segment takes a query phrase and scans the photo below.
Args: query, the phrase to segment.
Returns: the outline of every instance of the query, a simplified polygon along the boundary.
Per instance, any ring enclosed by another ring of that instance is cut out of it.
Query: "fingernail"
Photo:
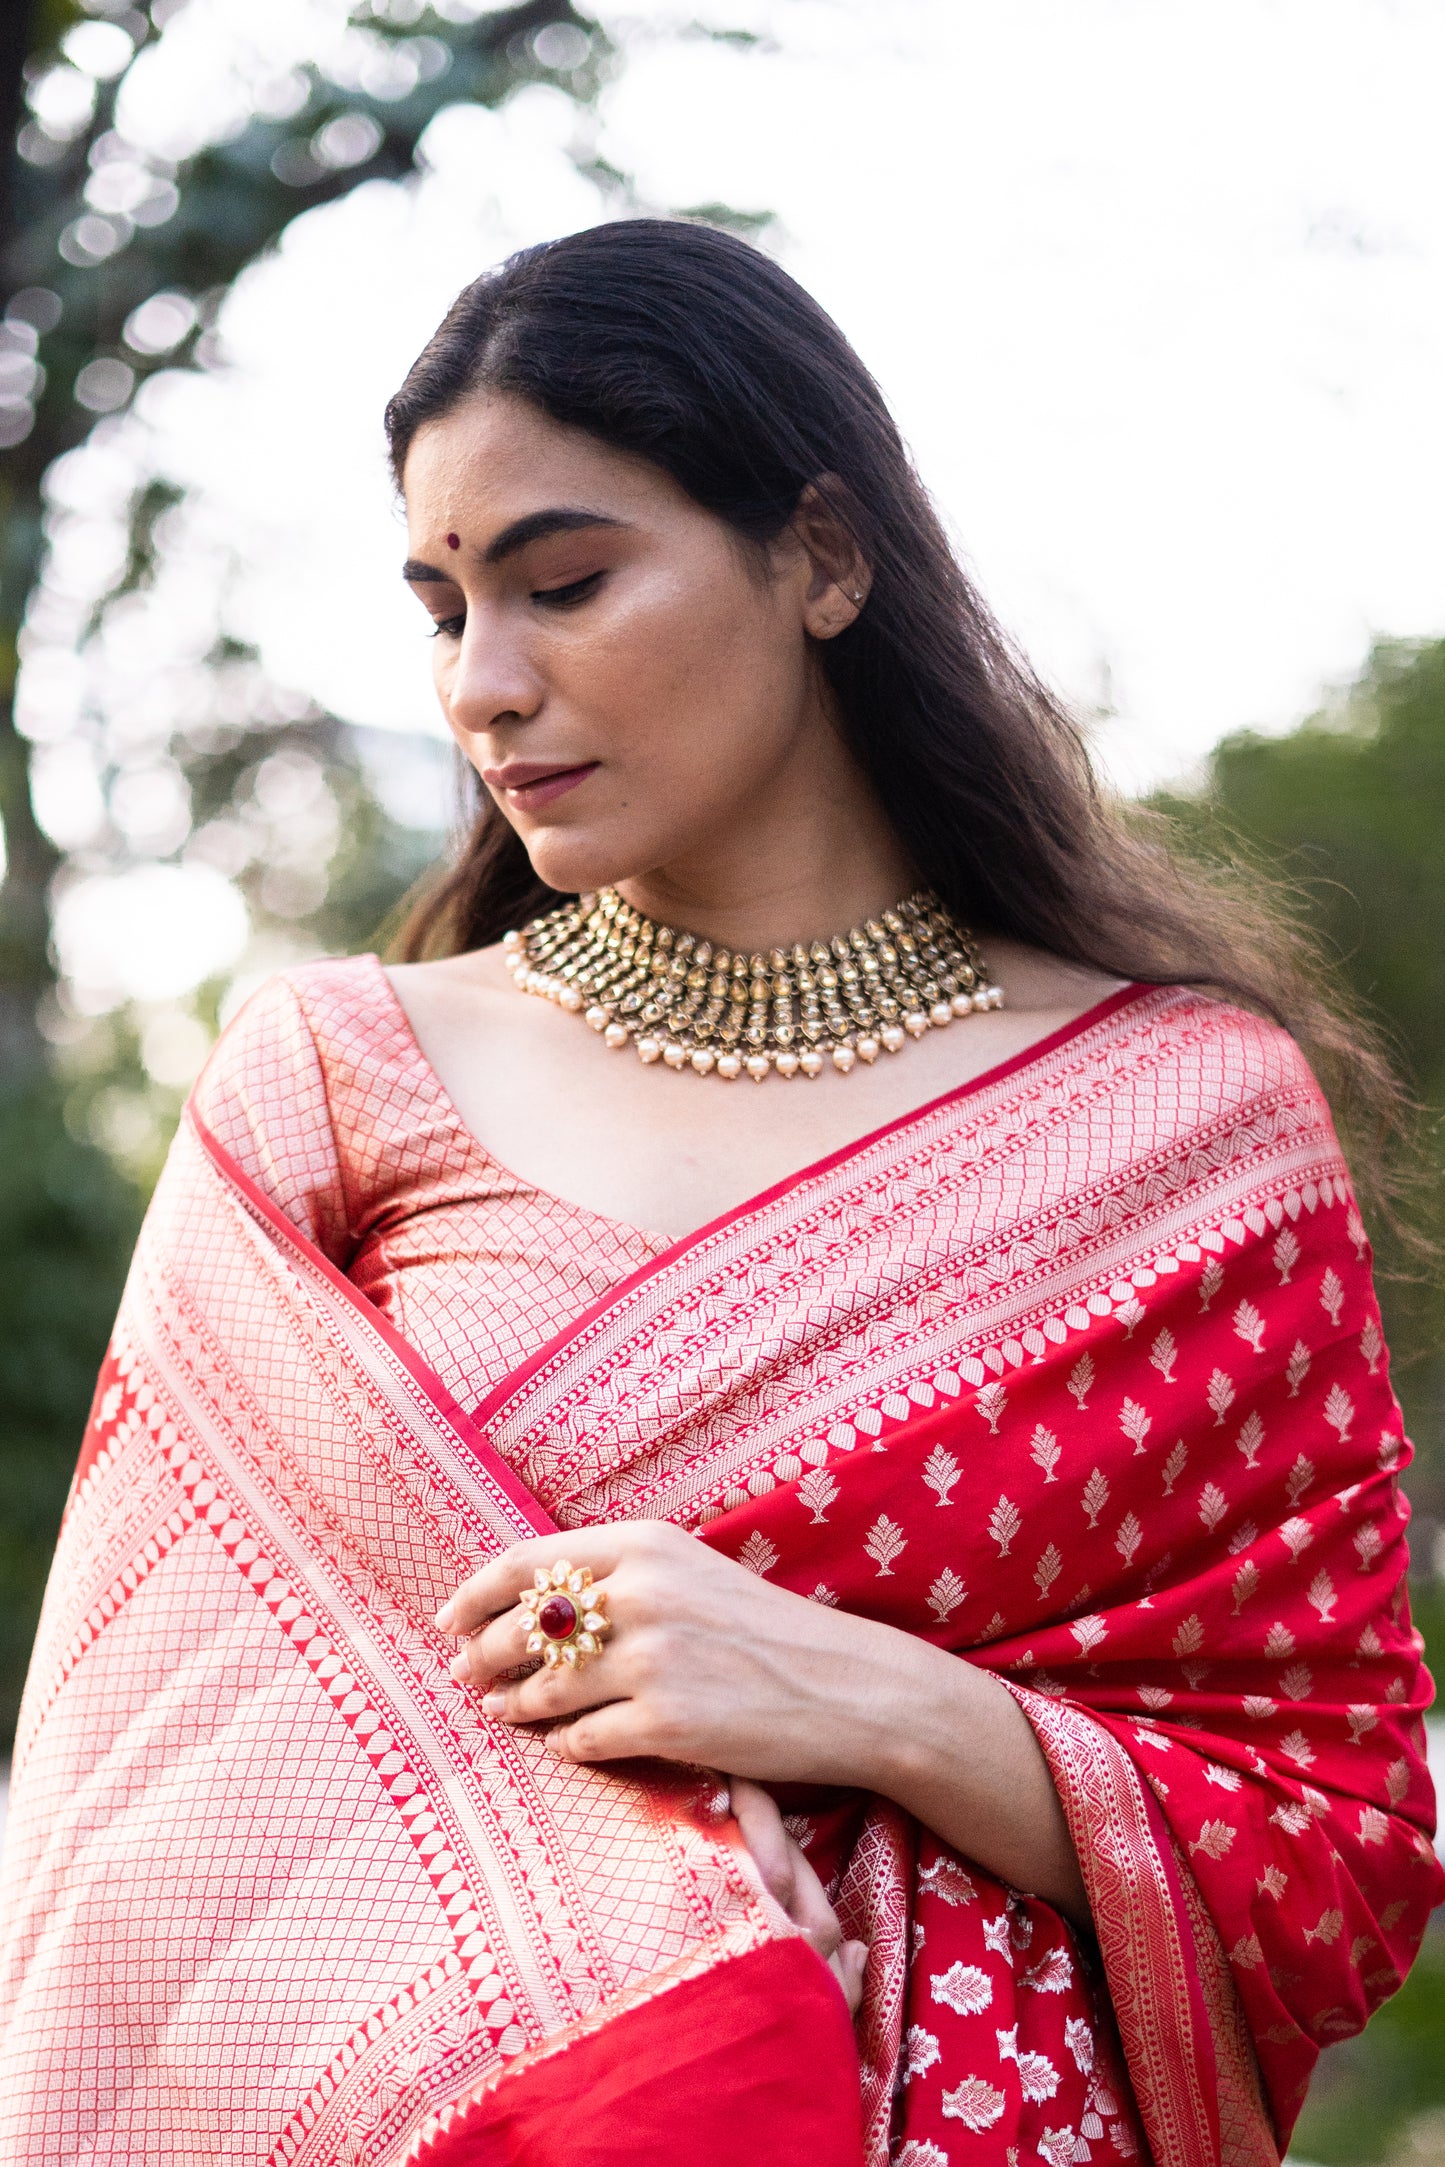
[[[504,1692],[493,1692],[484,1696],[481,1703],[482,1711],[491,1716],[499,1716],[504,1713],[506,1705],[506,1697]]]
[[[452,1605],[449,1601],[439,1609],[435,1616],[434,1623],[438,1630],[446,1632],[451,1630],[453,1622],[453,1614]]]
[[[468,1682],[469,1666],[469,1656],[464,1649],[452,1661],[449,1667],[451,1677],[456,1683],[463,1684]]]

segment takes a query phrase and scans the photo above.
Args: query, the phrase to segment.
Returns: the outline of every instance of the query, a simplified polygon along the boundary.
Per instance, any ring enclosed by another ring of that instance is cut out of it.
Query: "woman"
[[[1243,908],[1128,836],[1098,804],[1071,730],[992,627],[953,559],[872,383],[836,329],[775,265],[715,231],[639,220],[533,249],[464,291],[387,411],[442,710],[486,794],[469,848],[418,908],[397,968],[368,957],[288,972],[249,1004],[203,1077],[154,1205],[86,1441],[31,1676],[8,1868],[5,2105],[11,2159],[901,2162],[1274,2161],[1318,2055],[1399,1983],[1441,1889],[1419,1717],[1429,1692],[1404,1603],[1403,1444],[1347,1170],[1289,1023],[1379,1100],[1388,1081]]]

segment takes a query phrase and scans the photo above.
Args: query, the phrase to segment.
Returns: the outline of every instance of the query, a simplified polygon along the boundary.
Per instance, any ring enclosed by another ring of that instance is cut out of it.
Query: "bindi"
[[[458,534],[453,532],[449,532],[446,537],[447,546],[454,551],[460,548],[460,538]]]

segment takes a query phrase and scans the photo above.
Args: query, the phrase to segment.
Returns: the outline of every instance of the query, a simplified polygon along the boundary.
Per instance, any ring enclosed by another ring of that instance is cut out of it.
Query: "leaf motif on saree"
[[[934,1580],[928,1593],[928,1604],[940,1625],[945,1624],[952,1613],[965,1598],[966,1591],[965,1584],[951,1568],[945,1568]]]
[[[958,1460],[940,1444],[930,1453],[922,1468],[922,1482],[935,1493],[939,1508],[952,1504],[951,1492],[960,1479],[961,1472]]]
[[[778,1562],[779,1553],[773,1543],[755,1529],[746,1539],[737,1554],[738,1562],[748,1570],[761,1576],[767,1574]]]
[[[1003,2115],[1007,2095],[980,2076],[971,2076],[943,2094],[942,2111],[945,2116],[960,2121],[973,2132],[980,2133],[996,2124]],[[945,2155],[938,2153],[938,2158],[943,2159]]]
[[[919,1889],[939,1897],[944,1903],[953,1908],[973,1903],[977,1897],[977,1889],[973,1878],[951,1854],[943,1853],[919,1874]]]
[[[1006,1408],[1008,1396],[1004,1386],[998,1382],[982,1387],[975,1395],[974,1404],[977,1412],[987,1424],[991,1435],[997,1435],[999,1421]]]
[[[1232,1324],[1235,1335],[1244,1341],[1255,1356],[1264,1352],[1265,1321],[1260,1311],[1253,1302],[1243,1298],[1233,1311]]]
[[[879,1577],[891,1577],[893,1566],[907,1545],[902,1527],[881,1513],[869,1532],[864,1544],[865,1551],[875,1562]]]
[[[1152,1427],[1152,1419],[1142,1405],[1131,1398],[1125,1397],[1119,1418],[1121,1431],[1133,1443],[1136,1455],[1144,1452],[1146,1439]]]
[[[1050,1483],[1057,1480],[1054,1470],[1061,1455],[1061,1449],[1056,1434],[1041,1424],[1037,1424],[1030,1442],[1030,1457],[1043,1470],[1045,1482]]]
[[[905,2035],[905,2081],[911,2081],[937,2064],[942,2057],[938,2038],[919,2025],[911,2025]]]
[[[1234,1384],[1230,1376],[1217,1366],[1211,1372],[1206,1394],[1208,1404],[1215,1417],[1215,1427],[1222,1426],[1228,1409],[1233,1403],[1236,1396]]]
[[[988,1527],[991,1537],[999,1546],[1000,1558],[1009,1557],[1011,1543],[1021,1530],[1022,1517],[1016,1505],[1005,1495],[1001,1495],[989,1516]]]
[[[1356,1413],[1350,1394],[1337,1384],[1331,1387],[1325,1401],[1324,1418],[1327,1424],[1336,1431],[1341,1444],[1348,1442],[1351,1424]]]
[[[1046,2127],[1037,2142],[1037,2151],[1047,2167],[1074,2167],[1075,2162],[1089,2157],[1087,2146],[1081,2151],[1074,2126],[1066,2124],[1058,2129]]]
[[[1082,1496],[1082,1505],[1090,1527],[1097,1527],[1099,1515],[1108,1502],[1110,1487],[1107,1478],[1099,1467],[1095,1467],[1085,1484]]]
[[[993,1985],[986,1971],[979,1967],[955,1961],[945,1973],[933,1975],[930,1982],[933,2001],[961,2016],[977,2015],[990,2006],[994,1997]]]
[[[1166,1384],[1174,1384],[1174,1368],[1179,1358],[1177,1340],[1168,1326],[1163,1326],[1157,1333],[1151,1346],[1150,1355],[1151,1366],[1158,1370]]]
[[[1257,1412],[1251,1412],[1245,1419],[1236,1437],[1236,1447],[1243,1456],[1247,1468],[1252,1471],[1256,1468],[1258,1453],[1264,1441],[1265,1434],[1263,1424]]]
[[[826,1508],[835,1501],[839,1493],[832,1475],[826,1468],[818,1467],[803,1476],[798,1485],[798,1499],[810,1511],[813,1525],[826,1524]]]

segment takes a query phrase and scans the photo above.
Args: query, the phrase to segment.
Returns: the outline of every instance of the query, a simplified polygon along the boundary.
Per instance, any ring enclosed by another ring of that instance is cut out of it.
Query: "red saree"
[[[18,1744],[0,1940],[0,2160],[482,2163],[769,2159],[936,2166],[1154,2158],[1163,2167],[1275,2160],[1320,2046],[1357,2028],[1401,1978],[1441,1889],[1419,1718],[1429,1693],[1404,1604],[1403,1457],[1360,1225],[1321,1099],[1288,1039],[1227,1007],[1168,991],[1123,994],[1029,1055],[802,1174],[653,1260],[575,1319],[469,1412],[196,1122],[182,1132],[152,1209],[95,1403],[42,1621]],[[665,1515],[779,1583],[922,1634],[1001,1675],[1033,1722],[1076,1834],[1098,1947],[872,1798],[788,1793],[784,1808],[871,1960],[856,2041],[831,1978],[769,1902],[705,1771],[575,1769],[486,1718],[449,1677],[431,1611],[479,1559],[527,1531]]]

